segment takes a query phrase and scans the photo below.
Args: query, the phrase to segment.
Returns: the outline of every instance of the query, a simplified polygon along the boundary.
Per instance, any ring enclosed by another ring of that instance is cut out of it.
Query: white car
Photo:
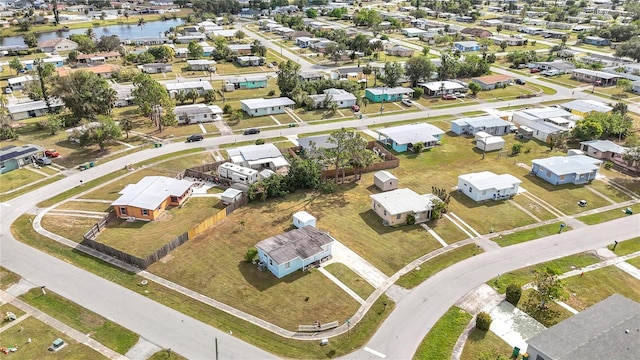
[[[409,107],[413,104],[411,100],[407,99],[403,99],[402,98],[401,103]]]

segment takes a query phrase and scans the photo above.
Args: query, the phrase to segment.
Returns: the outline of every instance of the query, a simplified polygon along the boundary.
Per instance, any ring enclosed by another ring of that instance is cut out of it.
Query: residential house
[[[254,76],[236,77],[232,77],[227,79],[227,83],[233,85],[234,89],[250,89],[265,88],[268,83],[268,77],[263,75],[252,75]]]
[[[231,44],[227,46],[231,52],[235,52],[239,55],[250,55],[253,53],[252,50],[252,45],[250,44]]]
[[[638,324],[640,320],[640,304],[619,294],[614,294],[608,298],[579,312],[565,320],[526,340],[528,346],[526,350],[531,360],[591,359],[640,359],[640,349],[638,345]]]
[[[299,74],[299,78],[301,82],[309,82],[318,81],[324,79],[324,77],[322,73],[318,72],[303,72]]]
[[[602,161],[585,155],[573,155],[571,156],[558,156],[541,159],[536,159],[532,160],[532,168],[531,173],[554,185],[569,184],[574,184],[576,185],[589,183],[595,179]]]
[[[501,20],[497,19],[487,19],[485,20],[481,20],[479,24],[481,26],[487,26],[485,27],[501,25],[504,23]]]
[[[414,51],[415,50],[411,49],[401,46],[395,46],[386,50],[386,54],[389,55],[401,57],[410,57],[413,55]]]
[[[302,37],[309,38],[310,38],[314,35],[307,31],[295,31],[283,35],[284,40],[295,40]]]
[[[378,140],[386,145],[390,145],[394,151],[398,152],[413,151],[413,145],[417,143],[421,143],[424,145],[424,149],[428,149],[437,145],[445,132],[433,125],[425,123],[417,123],[413,124],[390,127],[378,130],[379,136]]]
[[[48,114],[48,108],[44,100],[38,100],[36,101],[30,101],[19,103],[15,103],[6,107],[10,117],[13,121],[42,116]],[[50,103],[51,109],[55,112],[63,108],[63,102],[57,98],[51,98]]]
[[[65,51],[69,51],[77,49],[78,43],[75,42],[68,39],[62,38],[58,38],[54,39],[38,42],[37,46],[42,52],[47,53],[57,53]]]
[[[145,46],[162,45],[169,44],[173,41],[166,37],[143,37],[141,38],[127,39],[121,42],[125,45],[140,46]]]
[[[309,48],[317,52],[321,53],[325,53],[327,47],[332,44],[337,44],[337,43],[331,40],[325,39],[326,40],[315,41],[310,43]]]
[[[269,169],[285,176],[289,168],[289,163],[276,146],[272,144],[263,144],[261,145],[250,145],[227,150],[227,153],[232,163],[260,171],[267,169]]]
[[[330,235],[312,226],[305,226],[268,238],[257,243],[255,247],[258,251],[258,257],[261,263],[269,269],[278,279],[299,270],[305,270],[309,267],[329,259],[332,255],[332,243],[334,240]]]
[[[586,69],[573,69],[571,78],[575,80],[592,84],[595,86],[612,86],[616,85],[618,80],[621,76],[614,74],[605,72]]]
[[[236,61],[239,65],[244,67],[251,66],[261,66],[265,64],[265,58],[257,56],[239,56]]]
[[[561,39],[566,36],[568,36],[567,33],[560,31],[551,30],[547,29],[541,35],[545,38],[557,39]]]
[[[496,135],[498,136],[508,134],[510,131],[510,123],[495,115],[486,115],[484,116],[458,119],[451,122],[451,131],[458,135],[471,135],[473,136],[477,133],[482,131],[491,135]]]
[[[366,82],[366,76],[363,72],[364,67],[350,67],[346,68],[341,68],[335,69],[335,72],[331,74],[337,74],[337,79],[343,80],[342,79],[361,82]]]
[[[295,42],[294,40],[295,45],[301,48],[308,48],[312,43],[316,41],[320,41],[322,39],[316,38],[312,36],[302,36],[295,38]]]
[[[227,188],[225,191],[220,194],[220,199],[223,205],[229,205],[238,201],[242,199],[244,192],[241,190],[233,188]]]
[[[217,172],[219,176],[227,180],[229,180],[235,183],[239,183],[244,184],[249,186],[259,181],[259,174],[257,170],[228,162],[226,162],[217,167]]]
[[[188,105],[175,106],[173,112],[178,120],[178,124],[183,124],[200,123],[217,121],[222,120],[223,112],[218,105],[195,104]]]
[[[483,171],[481,172],[465,174],[458,177],[458,191],[463,193],[472,199],[477,202],[488,200],[499,200],[511,198],[517,194],[522,181],[510,174],[504,174],[498,175],[489,171]]]
[[[213,90],[213,88],[208,81],[186,81],[188,82],[166,83],[163,84],[166,88],[171,98],[174,99],[176,94],[180,92],[187,92],[191,90],[196,90],[201,97],[206,91]]]
[[[476,83],[484,90],[490,90],[498,88],[503,88],[512,83],[513,77],[506,75],[499,74],[495,75],[490,75],[472,78],[471,81]]]
[[[582,39],[582,42],[585,44],[597,46],[606,46],[610,45],[610,41],[611,40],[596,36],[587,36]]]
[[[187,60],[187,62],[189,70],[194,71],[210,71],[215,72],[216,69],[215,64],[216,66],[216,61],[212,60]]]
[[[531,136],[545,143],[550,141],[557,136],[568,131],[575,126],[575,121],[578,117],[563,109],[552,107],[545,107],[543,108],[534,108],[517,111],[513,113],[512,120],[515,124],[526,127],[529,130],[531,130]]]
[[[197,34],[193,34],[181,36],[176,36],[174,41],[178,44],[187,44],[191,42],[198,42],[205,41],[207,38],[206,34],[198,33]]]
[[[116,100],[114,103],[114,107],[124,107],[134,105],[134,98],[132,92],[134,88],[134,84],[119,84],[115,82],[111,82],[110,85],[116,93]]]
[[[13,170],[18,169],[23,166],[33,163],[35,158],[43,154],[44,148],[37,145],[29,144],[24,146],[9,145],[0,149],[0,174],[4,174]]]
[[[493,44],[499,45],[506,42],[507,46],[523,46],[525,41],[525,39],[521,37],[517,36],[511,36],[498,35],[494,36],[487,37],[490,39],[495,43]]]
[[[81,71],[85,71],[93,73],[103,78],[111,78],[113,74],[119,67],[109,64],[98,65],[89,67],[71,68],[66,67],[58,68],[56,70],[57,74],[61,77],[67,76],[74,72]]]
[[[385,170],[380,170],[374,174],[374,185],[382,191],[387,191],[396,190],[398,187],[398,178],[391,173]]]
[[[240,18],[249,19],[253,19],[259,17],[261,14],[261,12],[257,10],[249,8],[243,8],[238,15]]]
[[[421,195],[408,188],[403,188],[371,195],[372,203],[372,209],[382,220],[383,225],[388,226],[392,226],[406,224],[411,217],[417,223],[422,223],[430,220],[432,215],[432,210],[436,201],[439,201],[435,195],[429,194],[425,194]]]
[[[492,135],[483,131],[481,131],[474,134],[476,145],[475,147],[484,153],[486,152],[502,150],[504,148],[506,141],[501,137]]]
[[[324,89],[323,94],[311,95],[308,96],[314,101],[314,106],[317,108],[326,108],[329,103],[333,102],[337,104],[338,108],[349,108],[356,104],[356,97],[352,94],[342,89],[337,89],[332,88],[328,89]]]
[[[144,64],[140,66],[141,71],[148,74],[154,74],[172,72],[172,64],[170,63],[147,63],[149,64]]]
[[[234,39],[238,30],[232,29],[229,30],[214,30],[212,33],[212,38],[219,37],[219,36],[222,37],[229,39]]]
[[[369,88],[365,89],[365,97],[370,101],[374,103],[387,102],[397,101],[402,100],[403,97],[410,97],[414,93],[413,89],[404,87],[398,87],[400,86],[392,88],[386,87],[381,87]]]
[[[285,109],[292,106],[296,103],[287,97],[281,97],[279,98],[268,98],[270,99],[258,98],[241,100],[241,107],[248,115],[253,117],[285,113]]]
[[[463,28],[460,33],[463,35],[465,35],[473,37],[480,39],[481,38],[487,38],[492,36],[493,34],[492,32],[482,28]]]
[[[474,41],[457,41],[453,43],[453,48],[462,52],[467,52],[478,51],[480,50],[480,46],[478,42]]]
[[[101,65],[109,61],[118,61],[121,57],[121,53],[113,51],[111,52],[104,52],[88,54],[80,54],[76,57],[79,64],[85,64],[90,66]]]
[[[45,64],[49,63],[53,64],[56,68],[61,68],[64,64],[64,60],[65,59],[60,56],[54,55],[53,56],[42,58],[39,59]],[[27,60],[22,60],[21,62],[24,66],[26,70],[34,70],[34,67],[35,59],[31,59]]]
[[[25,87],[28,83],[34,80],[34,77],[30,75],[22,75],[24,76],[13,77],[15,78],[10,78],[7,80],[8,84],[8,87],[14,91],[16,90],[20,90]]]
[[[640,80],[637,80],[632,82],[632,92],[639,94],[640,94]]]
[[[525,33],[531,35],[541,35],[545,30],[541,28],[535,27],[521,27],[517,30],[520,32]]]
[[[529,67],[536,68],[543,70],[550,70],[555,72],[558,74],[562,74],[569,73],[575,69],[575,65],[570,62],[562,60],[553,60],[555,61],[541,62],[533,62],[529,64]]]
[[[457,81],[433,81],[435,82],[419,83],[418,82],[417,86],[422,87],[426,96],[440,96],[444,94],[452,94],[456,92],[460,92],[465,93],[468,89],[465,83]]]
[[[128,185],[118,193],[122,196],[111,203],[117,217],[127,219],[151,221],[157,220],[167,209],[173,206],[180,206],[189,198],[192,192],[193,183],[183,180],[161,176],[146,176],[137,183]]]
[[[273,32],[281,36],[283,36],[289,33],[295,32],[295,30],[287,27],[281,27],[273,29]]]
[[[595,112],[609,114],[612,112],[613,108],[609,106],[602,102],[595,100],[574,100],[569,102],[560,104],[558,106],[576,115],[581,117],[585,117],[590,114]]]
[[[584,56],[580,57],[580,61],[585,64],[601,64],[604,68],[615,67],[623,67],[629,64],[635,63],[631,60],[623,58],[619,58],[612,56],[597,54],[589,54]]]
[[[427,32],[426,31],[421,29],[415,28],[403,28],[402,31],[402,33],[406,36],[410,38],[419,37],[423,34]]]
[[[630,150],[628,148],[618,145],[609,140],[591,140],[589,141],[584,141],[580,143],[580,149],[587,155],[594,158],[605,161],[609,161],[621,167],[634,171],[640,171],[640,163],[629,163],[624,158],[625,154]]]

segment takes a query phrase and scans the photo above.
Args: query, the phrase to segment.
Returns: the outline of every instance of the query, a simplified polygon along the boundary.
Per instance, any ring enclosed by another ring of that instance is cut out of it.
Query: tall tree
[[[280,63],[279,68],[277,72],[277,84],[281,92],[281,96],[290,97],[292,94],[293,90],[299,86],[299,76],[301,68],[301,65],[291,60],[286,60],[288,61]]]
[[[110,117],[101,115],[96,118],[100,125],[93,127],[88,127],[83,130],[76,130],[74,136],[75,138],[79,139],[81,147],[97,144],[101,152],[104,151],[107,143],[111,141],[119,139],[122,135],[121,129],[115,121]]]
[[[148,116],[155,125],[162,131],[162,126],[170,126],[175,125],[177,121],[173,112],[174,104],[164,86],[152,78],[147,74],[138,74],[134,79],[134,90],[131,92],[134,98],[134,102],[138,105],[140,113],[144,116]]]
[[[633,39],[618,45],[615,51],[615,57],[627,57],[632,59],[636,61],[636,62],[640,62],[640,38],[635,38]]]
[[[266,46],[262,44],[259,40],[254,40],[254,41],[251,46],[251,51],[254,55],[263,57],[266,56],[267,50]]]
[[[141,36],[144,37],[143,30],[145,23],[146,25],[146,20],[145,22],[144,18],[140,17],[138,20],[137,26],[140,27],[141,32]]]
[[[404,70],[403,66],[399,63],[395,62],[386,62],[384,68],[384,75],[381,76],[381,79],[386,86],[391,87],[396,87],[399,83],[400,80],[404,74]]]
[[[189,55],[192,59],[198,59],[203,56],[204,56],[204,51],[202,46],[195,41],[191,41],[188,45],[188,49]]]
[[[58,2],[55,0],[54,0],[51,2],[52,6],[52,10],[54,17],[54,25],[57,26],[59,25],[60,21],[59,15]]]
[[[536,270],[534,274],[534,279],[533,283],[537,291],[535,294],[540,303],[540,308],[546,308],[548,302],[556,300],[562,300],[565,296],[564,285],[559,277],[560,273],[556,270],[546,266],[545,268]]]
[[[101,36],[99,40],[96,45],[96,48],[101,51],[107,51],[105,52],[114,51],[121,47],[121,43],[120,38],[116,35],[112,35],[110,36]]]
[[[9,67],[14,70],[15,70],[17,76],[18,72],[24,69],[24,65],[21,63],[19,58],[17,57],[15,57],[11,59],[9,63]]]
[[[435,66],[427,57],[423,56],[415,56],[407,60],[405,64],[405,73],[411,82],[411,86],[415,87],[420,80],[429,81],[432,75],[436,70]]]
[[[327,142],[333,146],[320,149],[313,149],[314,153],[321,154],[321,158],[325,165],[334,167],[335,171],[334,181],[337,182],[339,173],[342,172],[344,178],[344,171],[347,167],[352,166],[353,152],[360,147],[359,146],[361,139],[360,135],[354,131],[342,128],[342,129],[332,132]]]
[[[37,39],[33,33],[30,32],[28,33],[23,34],[23,39],[25,43],[29,48],[33,48],[37,46]]]
[[[37,73],[40,86],[40,90],[43,98],[47,107],[48,112],[51,112],[51,106],[49,92],[49,80],[55,72],[55,65],[52,63],[45,63],[40,57],[34,61],[34,67]]]
[[[98,115],[109,115],[117,98],[116,93],[105,79],[93,73],[86,71],[77,71],[67,76],[58,78],[55,84],[55,90],[59,97],[64,103],[65,107],[71,111],[73,119],[78,122],[82,119],[96,119]]]
[[[127,140],[128,138],[129,140],[129,135],[132,130],[133,130],[134,126],[133,120],[129,117],[122,117],[124,118],[120,119],[119,123],[121,130],[125,132]]]

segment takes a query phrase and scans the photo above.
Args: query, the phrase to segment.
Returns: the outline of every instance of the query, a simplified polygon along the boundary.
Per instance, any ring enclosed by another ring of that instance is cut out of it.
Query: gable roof
[[[618,145],[613,142],[609,140],[592,140],[580,142],[581,145],[586,145],[598,151],[603,152],[609,152],[617,154],[624,154],[628,152],[628,148]]]
[[[398,144],[406,144],[427,141],[435,141],[439,140],[434,136],[445,134],[442,130],[433,125],[425,123],[417,123],[413,124],[404,125],[382,129],[377,131],[381,134],[388,137]]]
[[[45,150],[45,149],[37,145],[29,144],[28,145],[20,146],[11,145],[1,148],[0,149],[0,162],[2,162],[18,158],[23,158]]]
[[[454,123],[459,126],[482,127],[491,127],[508,126],[511,124],[498,116],[492,114],[483,116],[470,118],[463,118],[452,121],[451,123]]]
[[[527,340],[528,344],[552,359],[578,360],[605,359],[640,359],[640,346],[638,346],[638,324],[640,324],[640,304],[621,295],[615,294],[610,297],[534,336]]]
[[[391,173],[385,170],[380,170],[374,174],[374,178],[375,178],[383,182],[389,181],[392,180],[398,180],[398,178]]]
[[[130,206],[139,208],[152,210],[157,208],[170,196],[181,196],[193,186],[192,182],[161,176],[148,176],[141,179],[137,184],[130,184],[120,191],[121,196],[110,204],[113,206]]]
[[[513,188],[516,184],[520,184],[522,181],[510,174],[504,174],[498,175],[489,171],[484,171],[482,172],[472,173],[461,175],[458,178],[469,183],[478,190],[486,190],[491,189],[500,190]]]
[[[278,98],[268,98],[270,99],[258,98],[241,100],[241,104],[252,110],[254,109],[258,109],[270,107],[287,106],[293,105],[296,103],[290,99],[286,97],[282,97]]]
[[[299,258],[303,260],[323,251],[321,247],[334,241],[332,237],[312,226],[307,226],[302,228],[292,230],[285,233],[274,236],[261,241],[255,245],[256,248],[263,251],[271,259],[279,265],[290,261]]]
[[[251,165],[255,164],[264,163],[269,161],[273,162],[275,166],[286,166],[288,163],[278,148],[273,144],[264,144],[260,145],[250,145],[227,150],[227,153],[234,163],[247,162]]]
[[[432,194],[427,194],[421,195],[408,188],[404,188],[382,193],[370,195],[370,198],[381,206],[391,215],[395,215],[410,212],[420,212],[430,210],[433,208],[433,204],[436,197]]]
[[[599,101],[593,100],[574,100],[569,102],[561,104],[562,107],[570,110],[574,110],[579,111],[584,113],[594,111],[605,113],[609,112],[613,110],[613,108]]]
[[[591,172],[598,169],[602,161],[585,155],[574,155],[570,156],[558,156],[541,159],[536,159],[532,160],[532,163],[543,167],[557,175],[579,174],[584,173]]]
[[[70,40],[65,38],[57,38],[55,39],[45,40],[40,42],[36,45],[40,48],[54,47],[58,45],[59,43],[64,42],[70,42],[76,45],[79,45],[73,41]]]
[[[541,108],[534,108],[522,110],[514,112],[514,114],[531,120],[542,120],[557,117],[570,117],[572,114],[566,110],[554,107],[545,107]]]

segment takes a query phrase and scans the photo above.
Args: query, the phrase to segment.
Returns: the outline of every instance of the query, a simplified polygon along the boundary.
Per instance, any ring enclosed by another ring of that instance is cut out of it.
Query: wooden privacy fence
[[[101,220],[92,226],[90,230],[86,232],[83,236],[83,239],[88,239],[92,240],[96,238],[96,237],[99,233],[101,231],[105,228],[108,223],[116,219],[116,217],[115,213],[112,209],[108,214],[104,216]]]
[[[209,217],[199,224],[191,228],[187,231],[188,239],[192,239],[198,235],[202,233],[211,227],[216,223],[224,219],[227,215],[227,209],[223,209],[211,217]]]

